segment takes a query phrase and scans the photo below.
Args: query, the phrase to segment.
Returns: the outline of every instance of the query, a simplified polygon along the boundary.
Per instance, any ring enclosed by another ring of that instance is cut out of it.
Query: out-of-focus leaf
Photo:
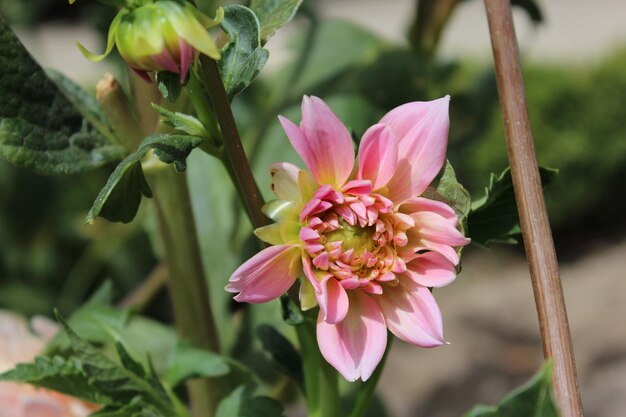
[[[253,396],[254,387],[250,385],[245,385],[237,388],[227,397],[222,400],[219,405],[217,410],[216,417],[283,417],[283,409],[281,404],[275,400],[271,398],[263,396]]]
[[[163,379],[169,386],[174,387],[186,381],[187,379],[205,377],[217,377],[225,375],[230,371],[230,367],[224,358],[214,353],[199,349],[185,343],[179,343],[172,352]]]
[[[66,96],[67,88],[62,92],[33,59],[15,36],[6,22],[0,16],[0,156],[15,164],[46,175],[65,174],[72,174],[94,169],[105,164],[122,158],[125,153],[124,149],[89,123]],[[92,108],[82,110],[87,114],[92,114]],[[78,98],[75,104],[86,105],[89,100],[82,104]]]
[[[517,236],[521,231],[510,169],[506,168],[500,175],[491,174],[489,186],[485,188],[485,195],[472,203],[468,219],[468,231],[473,243],[488,247],[494,243],[517,244]],[[556,178],[558,171],[550,168],[540,167],[541,180],[544,187]]]
[[[538,2],[534,0],[512,0],[511,3],[513,6],[517,6],[524,10],[533,22],[533,23],[538,24],[543,23],[544,19],[543,14],[540,7]]]
[[[303,0],[252,0],[250,6],[256,15],[260,23],[261,31],[261,38],[264,42],[272,36],[274,32],[287,23],[295,16]]]
[[[281,368],[282,372],[293,378],[299,385],[302,391],[305,392],[304,387],[304,382],[302,366],[302,360],[300,355],[291,342],[273,327],[268,325],[262,325],[257,328],[257,334],[265,350],[270,354],[273,361]]]
[[[254,12],[244,6],[236,5],[229,5],[224,8],[224,18],[220,24],[223,30],[228,34],[230,41],[222,50],[222,58],[218,62],[218,68],[228,96],[230,101],[253,81],[267,61],[269,54],[267,50],[261,47],[260,30],[259,22]]]
[[[356,26],[342,21],[326,20],[317,27],[306,65],[299,76],[295,85],[289,87],[290,96],[294,99],[298,99],[304,94],[311,94],[319,85],[330,81],[334,78],[348,70],[367,63],[373,61],[379,53],[384,42],[374,35]],[[294,38],[292,49],[298,50],[304,46],[306,42],[304,34]],[[276,82],[289,80],[283,74],[279,74],[280,79]],[[287,67],[285,71],[293,70]]]
[[[465,417],[559,417],[560,413],[558,412],[554,397],[552,385],[552,369],[551,362],[547,362],[542,368],[527,384],[510,393],[496,406],[487,406],[481,405],[477,406],[463,416]]]

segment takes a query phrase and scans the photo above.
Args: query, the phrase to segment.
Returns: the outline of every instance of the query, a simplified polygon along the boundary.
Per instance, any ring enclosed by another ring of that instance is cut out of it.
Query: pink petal
[[[179,39],[180,61],[180,82],[184,83],[190,66],[193,58],[194,49],[186,42],[182,39]]]
[[[423,286],[430,287],[442,287],[452,282],[456,277],[456,271],[454,266],[450,261],[440,254],[435,252],[427,252],[422,254],[418,254],[412,261],[407,264],[408,270],[405,274],[415,282]]]
[[[416,227],[419,231],[420,236],[424,239],[434,242],[440,243],[452,246],[462,246],[467,245],[470,241],[468,238],[464,237],[462,233],[445,218],[433,212],[420,212],[412,214],[412,216],[416,223]]]
[[[386,286],[383,295],[377,298],[385,318],[387,326],[392,333],[403,340],[421,347],[434,347],[444,344],[441,313],[433,297],[428,288],[416,284],[405,278],[401,278],[400,283],[394,287]]]
[[[272,190],[280,200],[291,201],[300,201],[301,197],[298,182],[299,174],[301,170],[295,165],[285,162],[281,162],[270,165],[271,185]]]
[[[279,116],[280,121],[292,145],[303,160],[319,184],[331,184],[338,190],[347,180],[351,174],[354,163],[354,150],[350,134],[343,124],[326,104],[320,98],[304,96],[302,104],[302,120],[300,128],[286,118]]]
[[[355,381],[360,378],[365,381],[370,377],[379,363],[385,351],[387,336],[387,331],[382,313],[378,305],[366,294],[359,290],[351,292],[350,298],[350,309],[344,320],[337,324],[330,324],[324,321],[321,311],[318,317],[317,332],[317,338],[321,353],[328,362],[349,381]]]
[[[263,250],[239,267],[232,275],[229,283],[225,288],[227,292],[240,293],[233,298],[238,302],[259,303],[267,302],[274,299],[285,293],[293,284],[300,273],[300,249],[294,245],[276,245]]]
[[[458,218],[454,210],[450,206],[443,202],[420,197],[416,197],[405,201],[399,208],[402,213],[412,214],[421,211],[428,211],[433,212],[443,217],[447,220],[455,227],[458,223]]]
[[[151,57],[154,62],[159,66],[168,71],[174,73],[179,73],[180,71],[178,65],[170,53],[166,48],[163,48],[162,53],[156,54]]]
[[[441,169],[445,158],[449,123],[448,113],[449,101],[449,96],[429,102],[413,102],[397,107],[385,115],[380,122],[389,125],[393,130],[398,141],[398,164],[396,172],[387,185],[389,191],[388,196],[393,200],[398,202],[420,195],[427,187]]]
[[[397,142],[392,129],[388,126],[383,124],[376,124],[368,129],[365,133],[360,144],[358,156],[358,167],[356,175],[357,179],[368,179],[372,181],[372,189],[376,190],[385,186],[395,173],[397,167],[398,157],[398,149]]]
[[[330,324],[336,324],[344,320],[348,312],[349,302],[347,293],[344,287],[340,284],[338,280],[334,278],[329,278],[326,282],[325,288],[322,289],[321,297],[318,297],[318,303],[320,306],[320,311],[323,316],[325,321]]]

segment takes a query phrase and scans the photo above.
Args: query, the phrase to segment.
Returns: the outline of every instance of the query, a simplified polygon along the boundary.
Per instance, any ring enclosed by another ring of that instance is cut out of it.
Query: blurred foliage
[[[564,232],[568,229],[591,229],[598,226],[615,227],[615,221],[626,207],[624,178],[626,174],[626,127],[623,122],[623,110],[626,105],[626,50],[616,53],[594,66],[581,68],[534,63],[525,66],[524,71],[527,96],[538,158],[541,164],[559,169],[559,178],[545,191],[551,219],[558,232]],[[485,115],[484,133],[476,136],[463,138],[463,142],[453,145],[455,161],[463,182],[472,190],[477,191],[487,175],[507,165],[503,126],[499,108],[494,105]]]
[[[150,271],[155,260],[148,240],[138,225],[127,227],[98,221],[94,226],[82,225],[87,209],[106,180],[107,168],[71,177],[43,177],[0,161],[0,307],[7,308],[27,314],[51,314],[53,307],[57,306],[63,311],[72,311],[96,287],[106,278],[110,278],[121,292],[127,292]]]
[[[57,20],[86,22],[96,27],[101,30],[106,30],[115,13],[113,8],[104,6],[98,2],[86,2],[80,7],[70,7],[67,1],[47,0],[0,0],[0,12],[13,24],[25,26],[33,25],[44,21]]]

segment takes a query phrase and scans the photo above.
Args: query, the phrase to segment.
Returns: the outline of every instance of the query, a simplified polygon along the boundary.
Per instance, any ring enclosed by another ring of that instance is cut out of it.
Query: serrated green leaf
[[[303,0],[251,0],[250,7],[256,15],[260,23],[261,31],[261,38],[264,42],[272,36],[274,32],[287,23],[295,16]]]
[[[253,11],[241,5],[229,5],[224,8],[224,18],[220,24],[223,30],[228,34],[230,41],[222,50],[222,58],[218,62],[218,68],[228,96],[230,101],[245,88],[249,86],[265,64],[270,53],[261,46],[259,21]]]
[[[225,375],[230,372],[230,367],[224,358],[214,353],[196,348],[186,343],[179,343],[172,352],[168,362],[167,368],[163,376],[163,380],[171,387],[175,387],[189,379],[203,377],[217,377]]]
[[[146,403],[141,397],[135,397],[130,403],[124,404],[118,404],[106,406],[98,411],[89,415],[89,417],[168,417],[151,405]]]
[[[157,88],[160,93],[168,102],[173,103],[178,99],[182,90],[182,86],[180,80],[180,76],[181,75],[166,71],[161,71],[156,74],[156,78]]]
[[[216,417],[283,417],[283,406],[277,401],[271,398],[262,396],[253,396],[254,388],[252,385],[244,385],[237,388],[227,397],[222,400],[219,405],[216,413]]]
[[[189,135],[210,139],[210,135],[201,122],[196,117],[183,113],[170,111],[152,102],[152,107],[158,112],[161,117],[160,121],[172,127]]]
[[[257,328],[257,334],[265,350],[271,355],[273,361],[280,367],[282,372],[293,378],[298,384],[303,392],[305,392],[304,385],[304,381],[301,356],[289,340],[285,337],[273,327],[268,325],[262,325]]]
[[[473,243],[488,247],[494,243],[517,244],[517,237],[521,232],[519,219],[510,169],[506,168],[500,175],[491,174],[489,185],[485,189],[485,195],[471,204],[471,210],[468,217],[468,231]],[[544,187],[556,178],[558,171],[550,168],[540,167],[540,176]]]
[[[13,33],[4,19],[0,15],[0,156],[15,164],[45,175],[72,174],[90,170],[122,158],[125,153],[124,149],[105,136],[87,121],[37,63],[32,58]]]
[[[184,171],[186,167],[186,159],[190,152],[201,143],[203,139],[195,136],[179,135],[156,134],[148,137],[142,142],[137,150],[128,156],[118,165],[97,197],[87,217],[86,222],[91,223],[99,216],[111,221],[120,221],[124,223],[130,222],[136,215],[142,196],[152,197],[151,191],[145,179],[141,165],[141,160],[152,148],[156,157],[164,163],[173,163],[176,171]]]
[[[552,385],[552,369],[551,362],[547,362],[542,368],[527,384],[515,390],[509,394],[496,406],[488,406],[480,405],[475,407],[463,416],[466,417],[559,417],[560,413],[558,412],[554,397]]]
[[[107,401],[106,398],[102,397],[93,386],[89,384],[89,377],[83,369],[79,361],[75,358],[66,359],[59,357],[50,358],[46,357],[36,357],[34,363],[28,364],[18,364],[15,368],[0,375],[0,381],[6,381],[28,383],[38,387],[45,388],[57,391],[94,403],[102,403]]]
[[[122,346],[118,344],[118,349],[122,362],[131,368],[124,368],[105,356],[90,344],[77,335],[61,317],[57,315],[59,322],[70,339],[72,349],[82,368],[89,378],[89,384],[102,395],[112,399],[109,403],[113,405],[118,404],[124,405],[140,399],[147,404],[151,405],[164,416],[175,415],[174,407],[165,390],[151,373],[144,371],[140,364],[131,358]]]
[[[458,217],[463,230],[466,230],[466,221],[471,209],[471,198],[469,192],[457,181],[455,172],[450,162],[446,160],[445,166],[439,179],[436,188],[430,187],[422,196],[431,199],[444,202],[453,208]]]

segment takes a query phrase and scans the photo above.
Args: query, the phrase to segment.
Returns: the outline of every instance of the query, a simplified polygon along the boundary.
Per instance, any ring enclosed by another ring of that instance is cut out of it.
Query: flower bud
[[[223,17],[223,10],[219,9],[215,19],[210,19],[188,3],[179,3],[172,0],[157,0],[134,8],[126,7],[121,9],[111,24],[109,31],[106,52],[102,55],[94,55],[78,44],[79,48],[87,58],[95,62],[100,61],[110,53],[114,45],[127,64],[144,78],[149,79],[146,73],[164,71],[180,74],[181,83],[185,80],[189,67],[199,52],[215,59],[220,59],[220,52],[206,29],[218,24]]]

